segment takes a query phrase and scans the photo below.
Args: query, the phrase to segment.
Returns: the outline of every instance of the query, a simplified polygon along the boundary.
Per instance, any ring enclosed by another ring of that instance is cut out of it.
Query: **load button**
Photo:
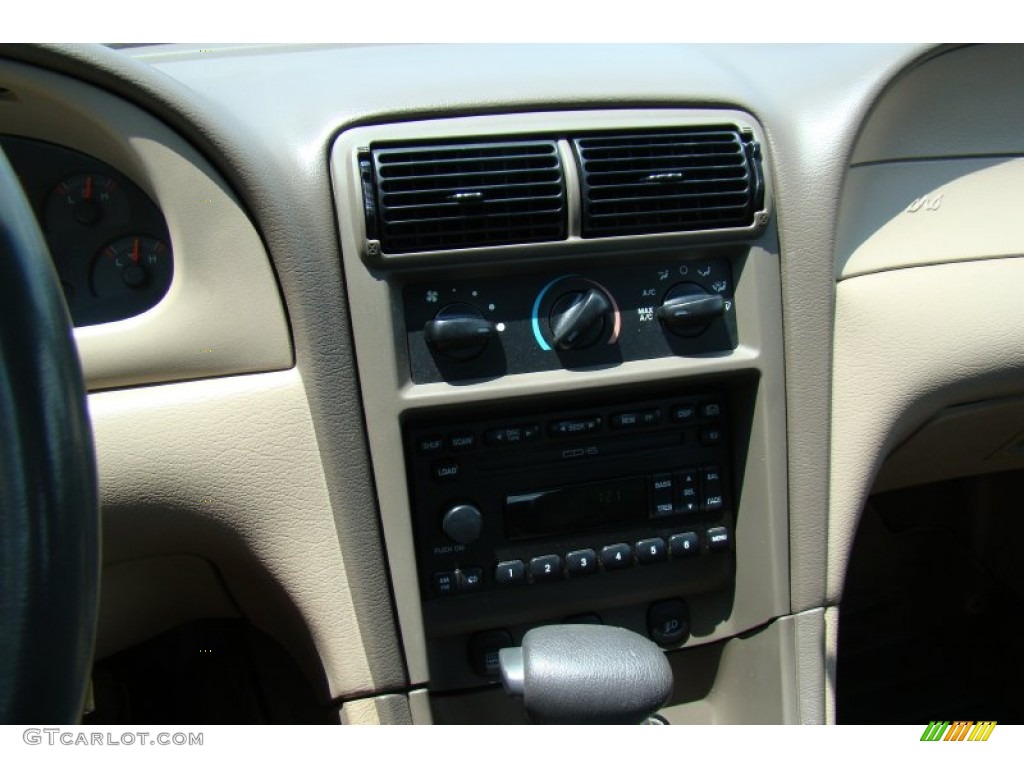
[[[444,461],[435,463],[432,468],[432,473],[435,480],[441,482],[448,482],[456,480],[460,473],[460,464],[455,461]]]

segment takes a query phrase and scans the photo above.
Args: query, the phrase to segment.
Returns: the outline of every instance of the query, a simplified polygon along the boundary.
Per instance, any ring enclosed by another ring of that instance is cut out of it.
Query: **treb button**
[[[676,511],[676,483],[672,473],[661,473],[650,477],[652,512],[652,517],[662,517],[674,515]]]

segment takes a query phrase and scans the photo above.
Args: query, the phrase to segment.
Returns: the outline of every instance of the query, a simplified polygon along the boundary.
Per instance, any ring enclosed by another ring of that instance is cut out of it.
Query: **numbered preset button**
[[[664,539],[658,537],[641,540],[636,543],[636,557],[639,562],[645,564],[658,562],[666,559],[667,553]]]
[[[584,549],[570,552],[566,555],[566,569],[569,576],[580,576],[590,574],[597,572],[598,566],[598,560],[596,552],[592,549]]]
[[[674,535],[670,537],[669,542],[670,551],[673,558],[684,558],[697,556],[700,552],[699,540],[696,532],[687,532]]]
[[[603,547],[601,551],[601,560],[605,570],[614,570],[628,567],[633,564],[633,556],[632,549],[629,544],[624,543],[620,543]]]
[[[561,558],[557,555],[551,554],[532,558],[530,562],[530,574],[534,582],[540,582],[557,580],[561,578]]]
[[[521,584],[525,582],[526,578],[526,571],[525,566],[522,560],[512,560],[498,563],[495,569],[495,582],[501,586]]]

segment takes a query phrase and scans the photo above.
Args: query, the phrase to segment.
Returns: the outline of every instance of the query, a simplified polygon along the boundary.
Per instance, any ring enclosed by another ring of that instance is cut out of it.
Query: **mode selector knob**
[[[657,309],[657,314],[662,323],[673,333],[680,336],[689,337],[697,336],[705,331],[713,320],[724,314],[724,300],[721,295],[707,292],[702,286],[691,282],[684,282],[675,285],[666,293],[662,305]]]
[[[550,327],[554,344],[561,349],[584,349],[596,343],[604,336],[607,319],[612,309],[611,301],[603,291],[597,288],[591,288],[586,291],[576,291],[565,294],[555,301],[550,313]]]
[[[457,543],[465,545],[471,544],[479,538],[482,528],[482,515],[479,509],[471,504],[462,503],[454,506],[447,510],[442,519],[442,529],[447,536]]]
[[[433,319],[427,322],[424,327],[424,335],[427,342],[436,353],[453,360],[462,361],[473,359],[482,352],[496,332],[495,324],[486,319],[476,307],[463,303],[455,303],[442,308]]]

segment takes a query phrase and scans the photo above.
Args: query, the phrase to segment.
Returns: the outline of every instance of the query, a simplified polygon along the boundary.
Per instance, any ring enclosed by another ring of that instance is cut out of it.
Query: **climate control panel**
[[[642,266],[598,268],[581,272],[425,282],[407,285],[403,292],[404,316],[412,378],[415,383],[493,379],[508,374],[614,365],[623,362],[673,356],[692,356],[731,350],[737,345],[734,287],[728,258],[669,260]]]

